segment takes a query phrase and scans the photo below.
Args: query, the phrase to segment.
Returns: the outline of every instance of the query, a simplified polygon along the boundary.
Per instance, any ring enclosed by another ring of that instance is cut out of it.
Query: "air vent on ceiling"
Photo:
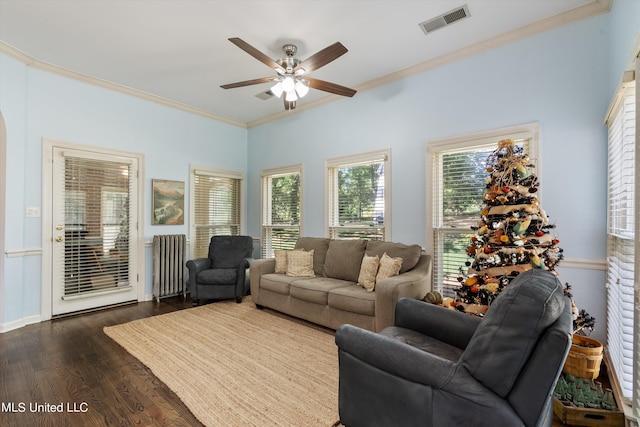
[[[274,96],[273,92],[270,91],[272,90],[267,90],[267,91],[256,94],[255,97],[256,97],[263,100],[267,100]]]
[[[459,7],[441,15],[421,23],[419,25],[423,32],[427,34],[441,28],[468,17],[470,16],[467,4]]]

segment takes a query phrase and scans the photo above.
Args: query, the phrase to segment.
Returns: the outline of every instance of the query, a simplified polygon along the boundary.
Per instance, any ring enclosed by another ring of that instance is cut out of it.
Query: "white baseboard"
[[[42,321],[40,313],[37,315],[29,316],[6,323],[0,325],[0,333],[3,333],[11,331],[31,324],[38,323]]]

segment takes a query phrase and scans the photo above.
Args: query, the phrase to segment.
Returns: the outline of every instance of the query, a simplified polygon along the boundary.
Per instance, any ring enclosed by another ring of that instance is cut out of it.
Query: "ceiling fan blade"
[[[345,46],[338,42],[336,42],[308,58],[295,67],[294,72],[303,69],[305,73],[309,73],[331,62],[344,54],[348,51]]]
[[[221,85],[220,87],[224,89],[228,89],[253,85],[272,82],[273,81],[277,79],[274,77],[264,77],[266,78],[261,78],[243,81],[229,84]]]
[[[353,89],[333,83],[313,78],[305,77],[304,80],[308,81],[310,87],[316,89],[335,94],[343,96],[352,97],[358,92]]]
[[[261,62],[275,70],[280,73],[284,73],[285,71],[277,62],[266,55],[260,51],[239,38],[229,38],[228,40],[244,51],[252,56]]]

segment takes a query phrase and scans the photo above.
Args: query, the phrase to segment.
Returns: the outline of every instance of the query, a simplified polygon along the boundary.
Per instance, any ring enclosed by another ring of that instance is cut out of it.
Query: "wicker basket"
[[[573,343],[571,347],[563,369],[568,374],[583,378],[591,379],[595,379],[599,376],[601,363],[603,356],[603,347],[601,343],[595,339],[573,334]]]

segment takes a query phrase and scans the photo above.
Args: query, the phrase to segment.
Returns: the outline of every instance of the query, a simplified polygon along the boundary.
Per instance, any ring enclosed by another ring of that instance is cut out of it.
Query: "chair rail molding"
[[[36,247],[32,248],[28,248],[18,249],[6,250],[5,255],[7,258],[20,257],[38,255],[42,255],[42,248]]]

